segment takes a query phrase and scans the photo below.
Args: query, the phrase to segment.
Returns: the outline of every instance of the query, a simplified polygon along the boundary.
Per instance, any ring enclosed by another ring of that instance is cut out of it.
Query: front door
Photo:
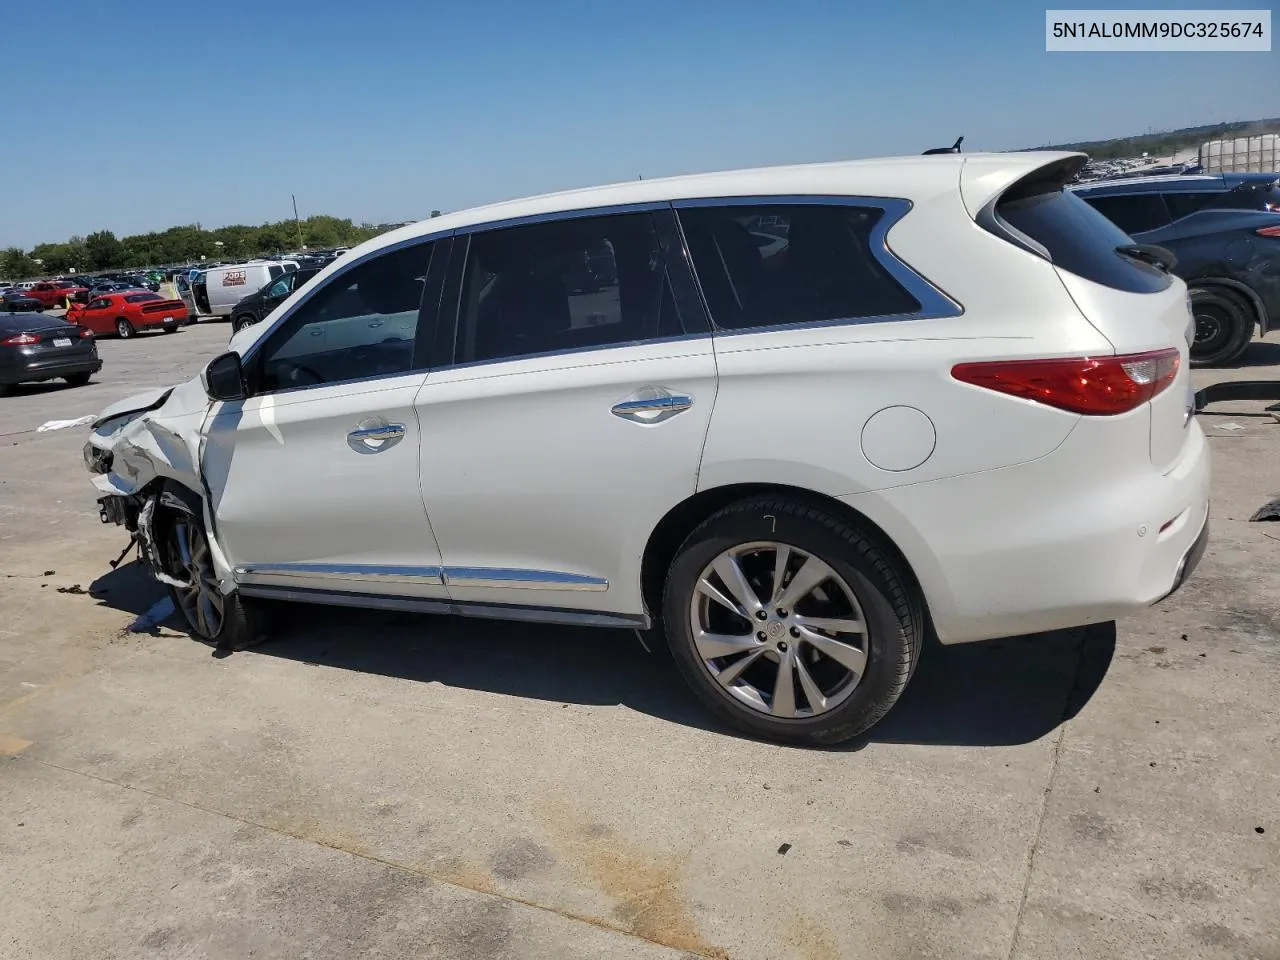
[[[695,492],[700,456],[716,391],[715,363],[706,322],[678,247],[670,211],[665,210],[568,219],[480,232],[455,242],[433,367],[416,402],[422,431],[421,470],[423,494],[441,549],[451,597],[460,602],[564,608],[637,617],[643,613],[640,565],[647,538],[666,512]]]
[[[424,349],[420,351],[418,333],[432,244],[423,243],[374,256],[337,275],[273,327],[244,359],[250,398],[221,405],[211,418],[201,465],[211,497],[216,534],[239,583],[353,593],[444,598],[440,553],[426,516],[418,480],[420,435],[413,402],[425,379]]]

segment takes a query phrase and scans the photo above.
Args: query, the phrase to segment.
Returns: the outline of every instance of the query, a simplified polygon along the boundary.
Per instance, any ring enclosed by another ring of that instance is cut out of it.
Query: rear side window
[[[1057,267],[1097,283],[1127,292],[1150,293],[1166,290],[1171,282],[1169,276],[1157,267],[1121,254],[1117,249],[1134,243],[1131,237],[1074,193],[1059,189],[1023,194],[1015,189],[997,204],[994,212],[1000,220],[1043,248]]]
[[[697,207],[678,211],[696,271],[716,328],[731,330],[916,313],[922,306],[890,275],[872,253],[870,234],[883,212],[875,207],[792,205]]]
[[[1086,196],[1086,201],[1130,236],[1167,226],[1172,219],[1161,195],[1153,193],[1117,196]]]
[[[1177,220],[1189,215],[1205,207],[1222,194],[1219,190],[1212,192],[1187,192],[1167,193],[1163,195],[1166,204],[1173,219]]]
[[[666,270],[666,260],[651,213],[635,213],[571,219],[476,233],[470,240],[460,301],[454,357],[457,363],[492,361],[537,354],[607,347],[684,333]]]

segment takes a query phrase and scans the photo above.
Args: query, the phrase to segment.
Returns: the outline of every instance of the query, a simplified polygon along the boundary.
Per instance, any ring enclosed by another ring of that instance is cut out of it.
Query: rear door
[[[708,327],[678,244],[671,212],[666,209],[567,218],[475,232],[456,241],[433,368],[415,403],[422,430],[421,474],[423,494],[441,549],[451,595],[456,601],[600,611],[634,617],[644,613],[639,565],[648,536],[666,512],[695,492],[702,449],[717,387],[715,363]]]

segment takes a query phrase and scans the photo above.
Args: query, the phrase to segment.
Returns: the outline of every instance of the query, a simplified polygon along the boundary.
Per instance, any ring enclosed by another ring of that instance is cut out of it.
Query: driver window
[[[291,291],[293,274],[288,274],[273,284],[268,291],[267,297],[283,297],[288,295]]]
[[[382,376],[394,376],[414,370],[414,352],[421,301],[432,245],[427,243],[386,253],[337,276],[300,306],[263,346],[255,392],[259,393]]]

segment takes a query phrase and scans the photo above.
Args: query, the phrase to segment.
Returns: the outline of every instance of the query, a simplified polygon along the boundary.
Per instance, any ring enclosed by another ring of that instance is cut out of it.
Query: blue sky
[[[3,0],[3,109],[9,120],[0,166],[0,246],[33,244],[109,228],[119,236],[184,223],[259,223],[291,215],[290,193],[297,193],[300,214],[327,213],[373,222],[416,218],[499,199],[636,177],[769,164],[919,152],[966,135],[966,149],[1004,149],[1280,114],[1280,54],[1049,54],[1044,51],[1044,5],[983,0],[925,3],[806,0],[484,0],[178,4],[123,0]],[[1197,8],[1246,6],[1199,1]]]

